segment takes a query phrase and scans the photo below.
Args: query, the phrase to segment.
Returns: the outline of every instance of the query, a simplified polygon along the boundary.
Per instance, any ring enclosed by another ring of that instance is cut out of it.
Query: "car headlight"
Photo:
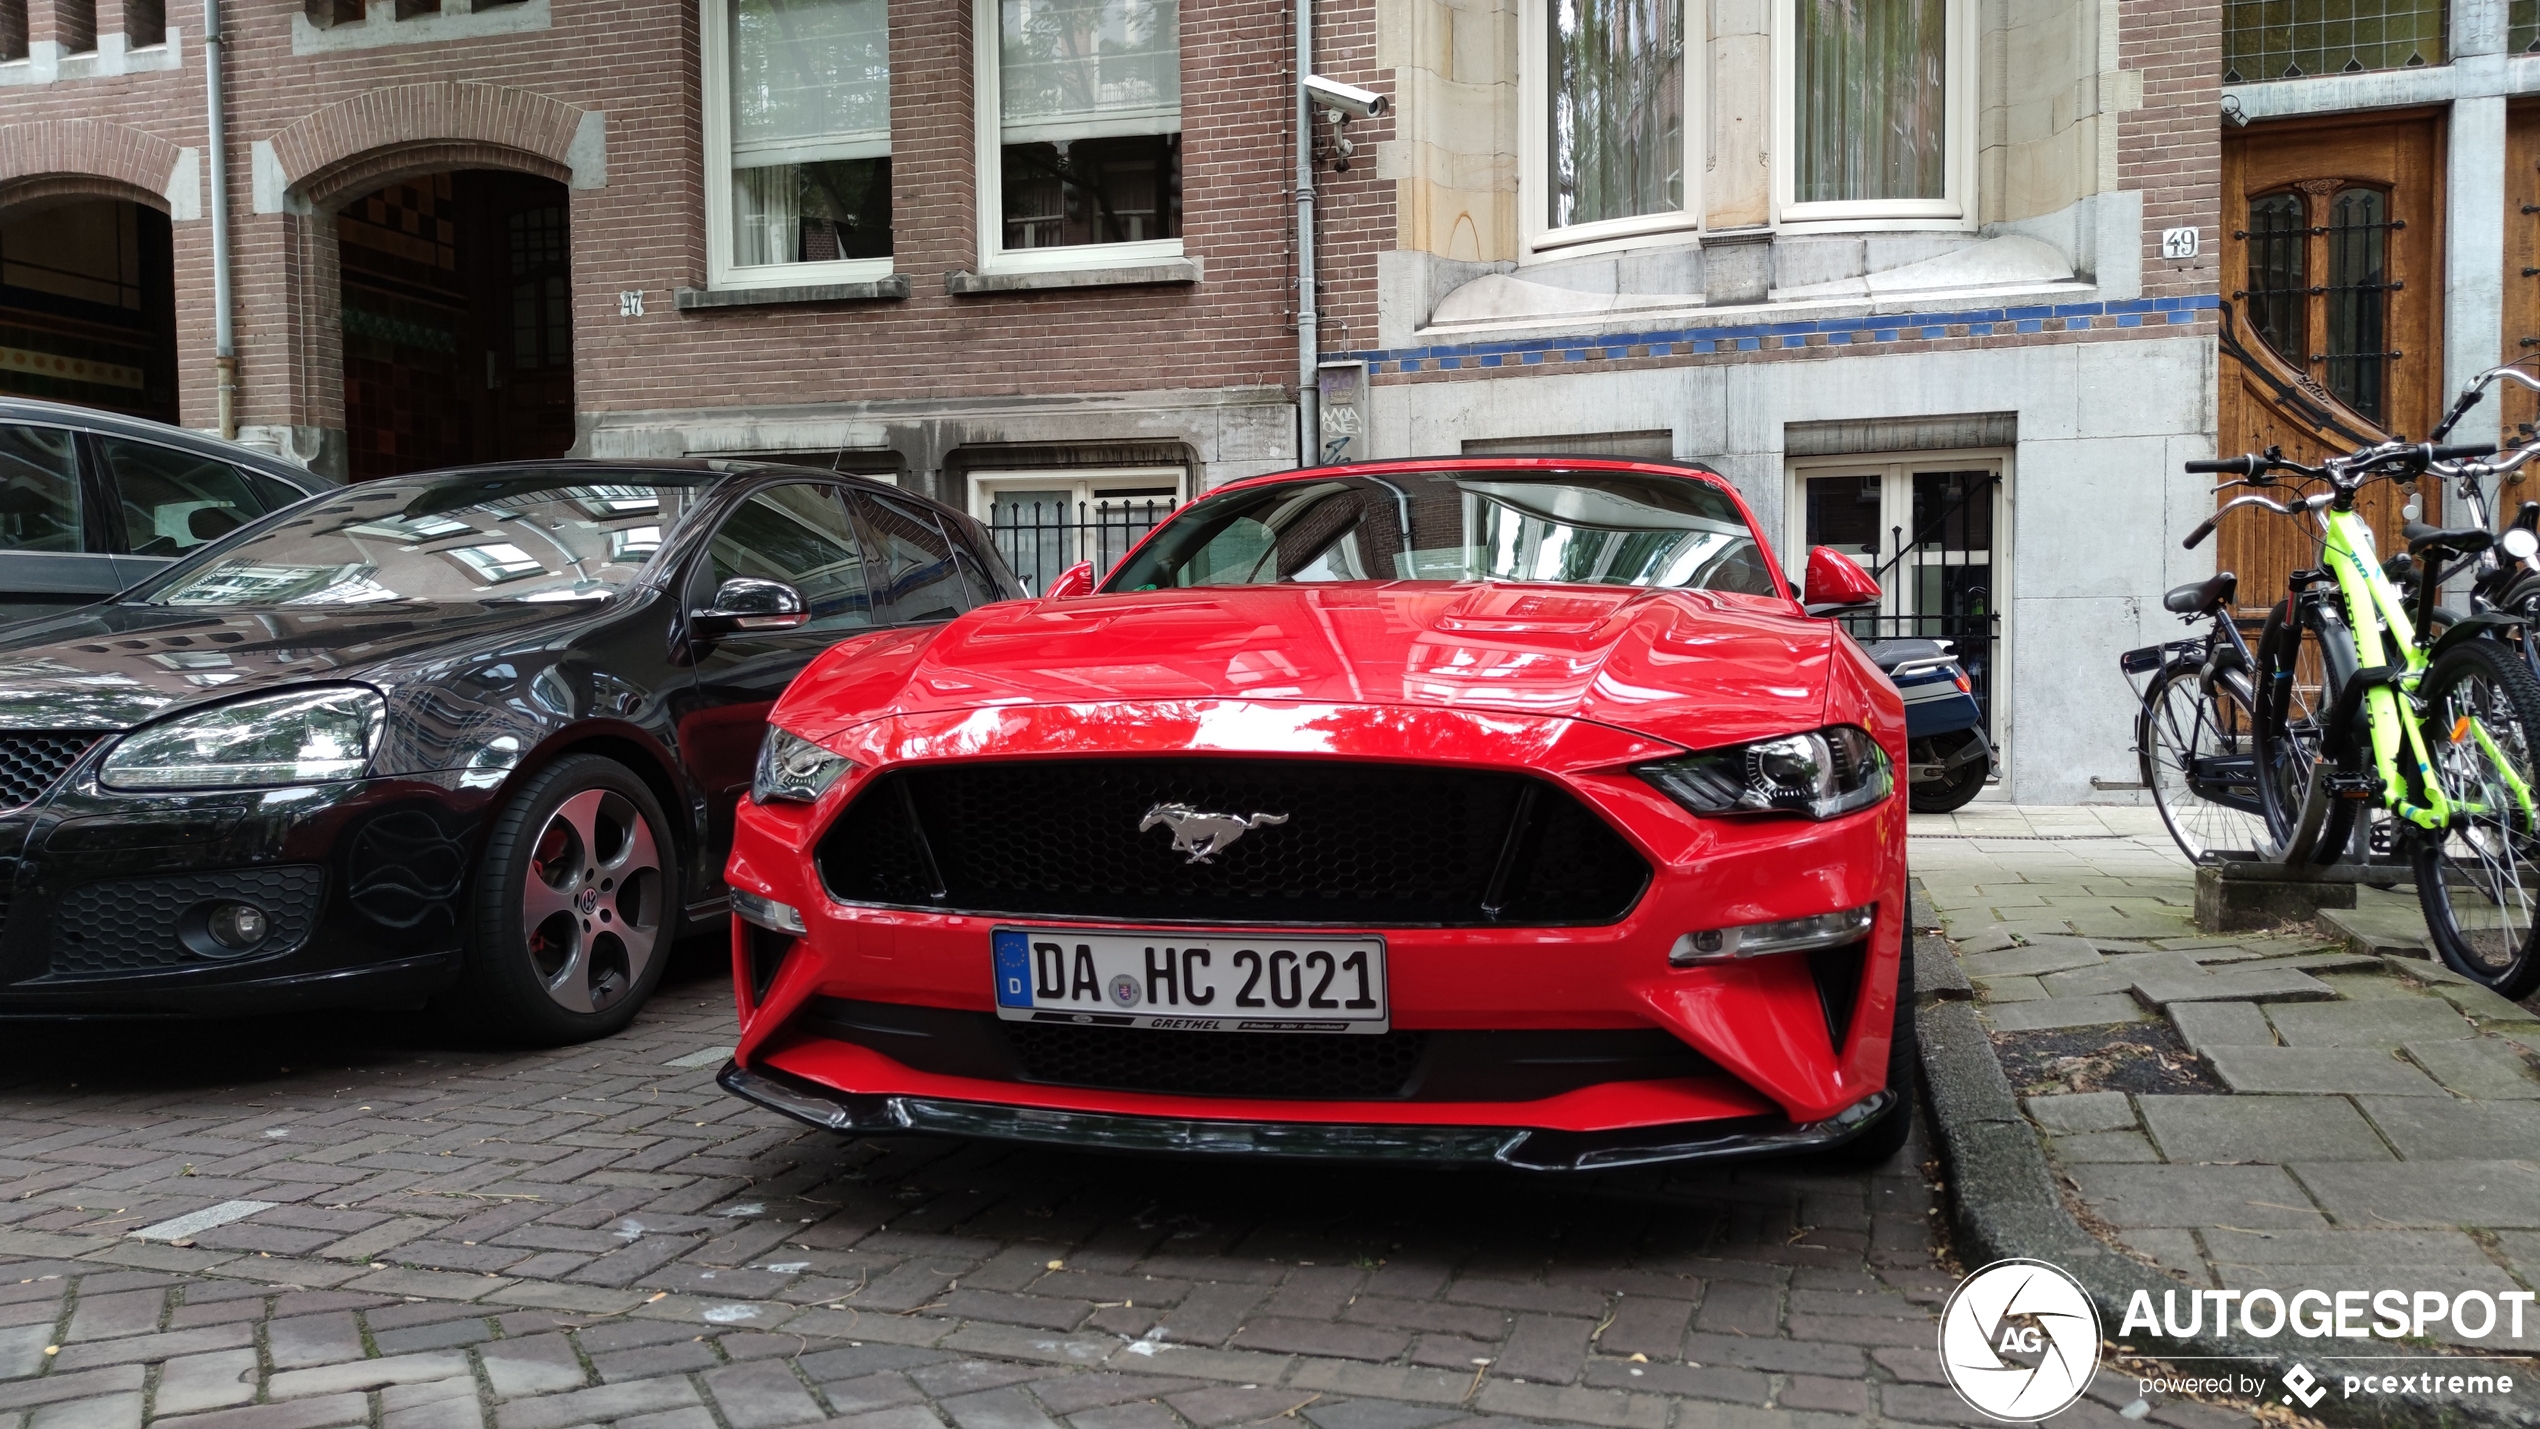
[[[100,767],[100,782],[108,788],[126,791],[219,788],[252,788],[337,782],[361,777],[367,770],[386,719],[385,700],[373,690],[350,686],[325,686],[242,700],[174,718],[142,729],[122,740]]]
[[[1703,815],[1795,813],[1822,820],[1857,811],[1886,799],[1894,788],[1890,759],[1866,730],[1846,725],[1699,753],[1637,767],[1633,771],[1689,810]]]
[[[852,762],[777,726],[770,725],[764,738],[752,784],[753,799],[762,804],[782,801],[814,803],[844,772],[853,767]]]

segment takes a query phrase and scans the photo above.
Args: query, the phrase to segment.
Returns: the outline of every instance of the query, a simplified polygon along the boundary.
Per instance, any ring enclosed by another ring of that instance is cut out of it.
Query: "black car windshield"
[[[1556,471],[1476,468],[1305,478],[1205,497],[1176,513],[1103,587],[1116,592],[1199,586],[1383,580],[1538,582],[1716,590],[1769,596],[1778,594],[1763,548],[1727,493],[1702,479],[1623,471]]]
[[[568,475],[378,480],[347,488],[189,559],[134,594],[141,603],[160,606],[313,607],[390,603],[535,603],[605,600],[630,584],[711,476],[681,482],[676,474],[645,472],[639,482],[582,484]]]

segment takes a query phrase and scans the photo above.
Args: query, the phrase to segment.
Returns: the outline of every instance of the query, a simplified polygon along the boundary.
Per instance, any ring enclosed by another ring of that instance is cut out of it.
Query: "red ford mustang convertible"
[[[1602,460],[1458,458],[1314,469],[1230,484],[1176,512],[1090,592],[983,607],[943,625],[852,639],[813,662],[776,707],[730,858],[742,1040],[722,1084],[743,1097],[841,1133],[926,1132],[1111,1149],[1449,1162],[1569,1171],[1831,1148],[1862,1162],[1892,1154],[1910,1123],[1911,1023],[1898,982],[1906,914],[1902,711],[1896,691],[1831,620],[1807,614],[1729,483],[1702,468]],[[1877,593],[1860,569],[1823,550],[1810,561],[1811,605],[1854,604]]]

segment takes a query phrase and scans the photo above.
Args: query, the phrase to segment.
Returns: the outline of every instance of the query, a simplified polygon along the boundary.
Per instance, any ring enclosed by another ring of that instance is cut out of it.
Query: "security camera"
[[[1383,116],[1390,109],[1387,96],[1309,73],[1303,82],[1307,97],[1313,105],[1333,112],[1330,116],[1333,122],[1343,122],[1348,118],[1371,119]]]

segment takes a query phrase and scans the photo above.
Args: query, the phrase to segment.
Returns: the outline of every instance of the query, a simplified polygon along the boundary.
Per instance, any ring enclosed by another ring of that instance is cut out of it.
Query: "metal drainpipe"
[[[204,45],[206,68],[207,142],[210,183],[211,226],[216,347],[215,365],[219,435],[228,440],[237,436],[237,363],[232,308],[228,186],[226,164],[223,68],[224,39],[220,21],[220,0],[204,0]]]
[[[1311,0],[1295,0],[1296,210],[1297,238],[1297,299],[1296,316],[1299,368],[1298,411],[1299,466],[1317,465],[1320,454],[1318,396],[1318,332],[1314,219],[1314,182],[1312,108],[1303,80],[1313,72]]]

